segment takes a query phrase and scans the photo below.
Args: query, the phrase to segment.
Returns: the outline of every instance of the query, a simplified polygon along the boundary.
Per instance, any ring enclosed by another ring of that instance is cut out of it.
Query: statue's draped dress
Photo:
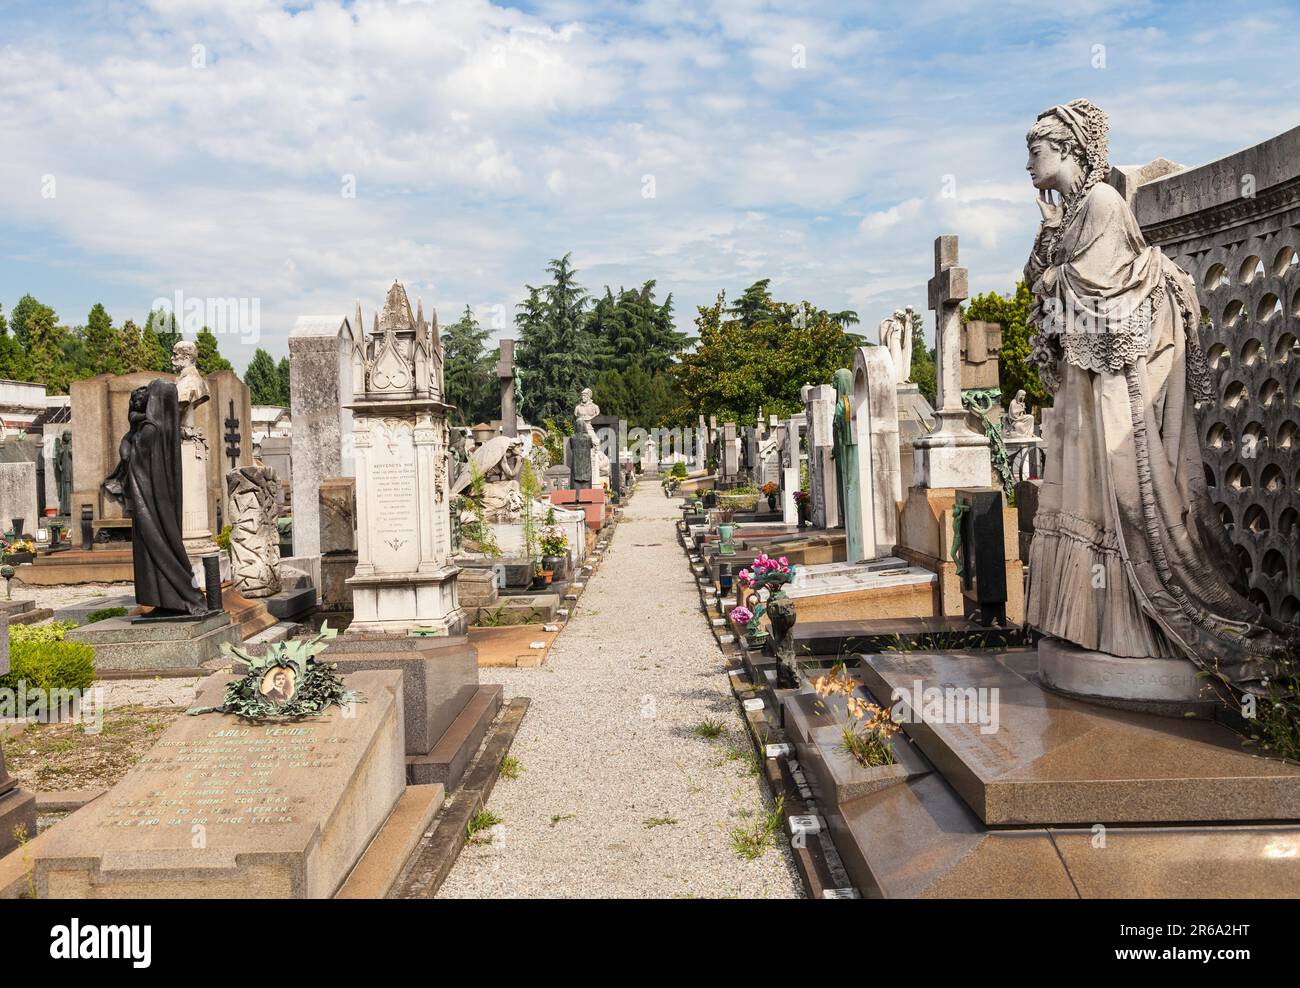
[[[1280,626],[1247,600],[1224,529],[1209,500],[1194,415],[1194,400],[1209,397],[1208,377],[1198,339],[1199,308],[1192,280],[1157,248],[1148,246],[1128,205],[1114,188],[1101,182],[1093,186],[1066,222],[1050,258],[1036,250],[1025,270],[1045,312],[1035,312],[1039,333],[1035,343],[1047,388],[1055,391],[1054,411],[1045,435],[1048,457],[1031,546],[1028,624],[1081,647],[1121,656],[1185,656],[1240,688],[1267,692]],[[1081,311],[1098,315],[1092,327],[1079,321]],[[1068,316],[1052,320],[1052,309]]]

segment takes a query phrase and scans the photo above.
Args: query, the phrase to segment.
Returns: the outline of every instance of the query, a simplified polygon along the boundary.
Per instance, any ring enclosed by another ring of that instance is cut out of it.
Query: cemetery
[[[1300,190],[1300,125],[1195,164],[1118,162],[1156,147],[1130,101],[1097,96],[1038,106],[1006,147],[1001,111],[988,128],[1028,175],[997,174],[991,201],[1014,204],[1015,222],[954,205],[869,215],[845,205],[865,243],[879,227],[890,241],[856,273],[807,263],[802,232],[762,271],[722,233],[698,256],[633,283],[589,245],[558,256],[535,287],[503,272],[525,246],[534,272],[555,247],[480,227],[438,247],[361,238],[329,271],[310,291],[283,293],[256,344],[187,317],[181,298],[117,325],[101,303],[74,327],[29,293],[0,316],[0,373],[0,436],[0,896],[16,914],[45,900],[499,899],[1280,899],[1300,897]],[[1020,229],[1012,286],[997,281],[997,234]],[[449,287],[492,278],[511,283],[509,307]],[[728,286],[681,315],[703,275]],[[543,180],[557,197],[568,187],[559,168]],[[809,267],[821,305],[800,296]]]

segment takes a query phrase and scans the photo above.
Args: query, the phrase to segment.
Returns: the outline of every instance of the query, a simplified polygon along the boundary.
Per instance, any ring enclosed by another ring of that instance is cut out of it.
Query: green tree
[[[700,335],[694,350],[683,354],[673,370],[678,393],[675,420],[686,421],[698,413],[739,421],[752,421],[760,410],[786,415],[803,408],[800,393],[803,384],[829,381],[836,368],[851,366],[852,353],[861,338],[847,333],[837,317],[804,301],[796,304],[780,302],[771,297],[767,278],[752,285],[729,307],[722,292],[713,305],[699,307],[696,323]]]
[[[547,265],[552,282],[540,288],[526,286],[530,295],[517,307],[516,324],[521,334],[516,354],[524,396],[523,413],[531,422],[569,417],[593,369],[586,324],[588,295],[576,281],[576,272],[570,265],[570,255],[566,254]]]
[[[9,325],[3,311],[3,306],[0,306],[0,379],[23,381],[30,380],[30,368],[27,363],[26,352],[9,332]]]
[[[152,369],[161,372],[171,372],[171,359],[174,346],[182,337],[177,328],[175,314],[160,309],[149,312],[143,335],[146,340],[152,339],[156,341],[157,351],[162,355],[160,364]]]
[[[244,382],[250,390],[252,403],[262,405],[279,405],[281,398],[281,389],[279,375],[274,361],[268,352],[259,347],[255,352],[247,367],[243,377]]]
[[[1037,406],[1050,406],[1052,402],[1035,369],[1029,362],[1031,328],[1028,323],[1028,314],[1034,300],[1028,285],[1022,280],[1017,284],[1014,294],[1006,296],[991,292],[975,297],[965,309],[964,318],[999,323],[1002,328],[1002,343],[999,352],[999,380],[1004,404],[1009,403],[1019,389],[1024,389],[1030,404]]]
[[[117,334],[110,317],[102,303],[96,303],[89,312],[84,333],[85,346],[88,352],[90,363],[88,377],[101,373],[118,374],[122,373],[118,361]]]
[[[133,320],[127,319],[116,335],[116,345],[117,349],[116,362],[120,369],[119,373],[133,373],[147,371],[156,371],[159,357],[156,347],[156,340],[146,339],[146,335]]]
[[[444,351],[444,383],[447,402],[456,406],[452,419],[457,425],[472,425],[491,396],[492,372],[488,362],[486,341],[491,332],[479,324],[470,308],[467,304],[460,320],[442,330],[442,340]]]
[[[10,316],[10,329],[19,345],[26,349],[31,345],[32,322],[39,320],[43,326],[53,327],[58,321],[53,309],[42,304],[30,294],[25,294],[14,307]]]
[[[920,392],[933,407],[937,400],[937,372],[935,350],[926,347],[924,332],[924,321],[922,316],[914,311],[912,315],[912,344],[911,381],[917,385]]]
[[[616,296],[607,285],[604,296],[596,300],[589,315],[587,329],[593,336],[593,349],[600,366],[623,372],[631,366],[640,366],[651,372],[665,371],[672,365],[674,354],[685,347],[687,335],[676,331],[673,319],[671,293],[661,305],[654,301],[655,281],[649,280],[639,289],[620,289]]]
[[[280,399],[278,403],[286,407],[290,407],[291,390],[290,385],[290,362],[288,357],[282,357],[277,366],[277,373]]]
[[[64,344],[68,329],[57,325],[57,316],[54,310],[37,302],[28,294],[19,304],[24,307],[22,335],[15,333],[18,342],[27,352],[30,369],[30,380],[45,385],[50,394],[66,394],[71,377],[64,351]],[[15,307],[15,323],[19,307]]]
[[[233,370],[231,363],[219,353],[217,338],[208,327],[204,326],[196,337],[197,355],[196,366],[200,373],[205,375],[222,370]]]

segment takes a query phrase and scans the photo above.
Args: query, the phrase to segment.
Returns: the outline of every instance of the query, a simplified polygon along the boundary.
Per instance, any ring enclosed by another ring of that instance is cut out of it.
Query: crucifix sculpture
[[[517,417],[515,387],[515,372],[513,358],[514,339],[501,339],[497,372],[500,385],[501,425],[502,435],[513,438],[517,436]]]
[[[224,437],[226,445],[225,453],[230,461],[230,469],[236,469],[239,465],[239,461],[241,454],[241,444],[240,421],[236,413],[233,398],[229,402],[229,415],[224,423],[226,430]]]

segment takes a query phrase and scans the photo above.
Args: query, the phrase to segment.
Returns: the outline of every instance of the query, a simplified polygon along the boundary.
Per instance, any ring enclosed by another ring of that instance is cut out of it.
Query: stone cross
[[[241,452],[241,444],[240,422],[235,407],[233,398],[229,402],[229,416],[224,423],[227,431],[224,436],[226,444],[226,454],[230,462],[230,470],[238,469]]]
[[[515,341],[511,339],[501,339],[497,373],[500,384],[501,425],[502,435],[513,438],[517,436],[517,413],[515,404],[513,350]]]
[[[928,284],[929,307],[936,313],[937,403],[941,419],[948,414],[965,418],[961,402],[961,326],[960,303],[969,297],[967,269],[958,265],[958,236],[946,235],[935,240],[935,274]]]

